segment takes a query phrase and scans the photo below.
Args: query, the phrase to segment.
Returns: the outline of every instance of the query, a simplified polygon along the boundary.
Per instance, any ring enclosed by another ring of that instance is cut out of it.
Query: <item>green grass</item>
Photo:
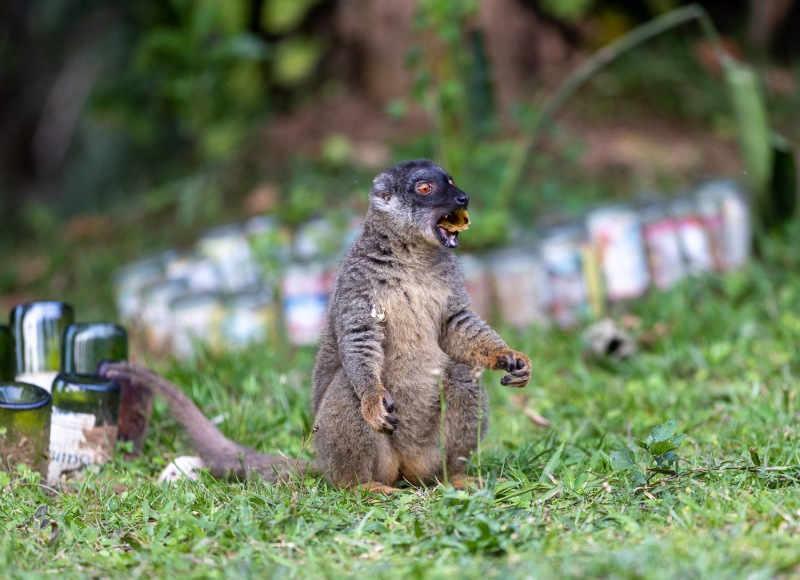
[[[504,331],[511,345],[532,355],[535,376],[524,392],[501,388],[498,373],[485,373],[492,408],[491,429],[469,469],[484,486],[461,491],[441,486],[384,496],[334,489],[322,480],[311,477],[275,487],[258,480],[236,483],[217,482],[208,477],[164,487],[154,482],[159,471],[173,455],[190,452],[186,441],[162,405],[157,406],[143,456],[132,463],[117,459],[56,493],[39,486],[36,476],[25,472],[0,478],[0,559],[4,577],[55,574],[66,576],[333,577],[585,577],[655,578],[676,577],[729,578],[791,576],[800,573],[800,513],[797,378],[800,374],[800,270],[796,253],[800,232],[796,229],[764,241],[762,260],[728,277],[690,280],[671,292],[654,294],[628,308],[641,325],[634,332],[642,335],[661,322],[666,333],[628,362],[603,363],[583,359],[578,334],[538,328],[523,336]],[[195,363],[159,363],[157,368],[186,389],[208,416],[224,415],[223,430],[235,440],[265,451],[310,456],[306,443],[311,424],[308,402],[312,352],[301,350],[288,357],[262,346],[242,353],[203,356]],[[641,469],[655,466],[631,438],[645,439],[655,426],[673,418],[686,436],[678,449],[678,475],[650,472],[646,486],[633,488],[633,470],[614,471],[610,459],[612,453],[631,448]],[[526,406],[548,417],[553,428],[537,427],[523,414]]]

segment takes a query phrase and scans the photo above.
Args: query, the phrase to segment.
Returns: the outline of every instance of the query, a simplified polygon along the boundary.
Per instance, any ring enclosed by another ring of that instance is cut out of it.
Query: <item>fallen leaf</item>
[[[542,427],[551,427],[551,422],[541,415],[531,409],[527,408],[522,412],[536,425]]]

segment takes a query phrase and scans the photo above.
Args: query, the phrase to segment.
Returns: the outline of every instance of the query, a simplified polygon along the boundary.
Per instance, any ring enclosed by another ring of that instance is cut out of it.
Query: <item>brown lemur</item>
[[[524,387],[531,376],[530,358],[509,348],[496,332],[468,308],[470,304],[460,264],[452,249],[458,245],[458,235],[470,222],[466,211],[469,199],[446,171],[428,160],[404,162],[375,177],[362,230],[343,259],[330,301],[312,378],[312,405],[317,461],[309,463],[256,452],[228,440],[177,387],[142,366],[118,363],[107,365],[104,373],[162,394],[213,476],[246,476],[253,471],[273,482],[296,470],[320,473],[336,486],[389,485],[403,479],[413,484],[433,483],[447,475],[454,478],[464,473],[468,456],[478,447],[480,434],[487,430],[488,400],[478,377],[483,369],[504,369],[501,385]]]

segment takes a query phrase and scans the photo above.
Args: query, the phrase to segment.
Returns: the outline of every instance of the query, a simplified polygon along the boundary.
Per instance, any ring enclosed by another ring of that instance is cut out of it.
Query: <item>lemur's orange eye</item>
[[[447,181],[451,186],[455,186],[454,181],[452,178],[448,178]]]
[[[432,186],[429,182],[421,181],[417,183],[415,188],[417,192],[422,195],[428,195],[432,190]]]

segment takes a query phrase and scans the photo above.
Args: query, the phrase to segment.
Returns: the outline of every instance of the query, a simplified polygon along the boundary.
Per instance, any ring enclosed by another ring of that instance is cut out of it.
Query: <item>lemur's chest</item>
[[[401,351],[412,353],[416,351],[428,349],[438,344],[443,325],[448,315],[447,309],[451,301],[451,290],[441,277],[438,271],[416,271],[408,272],[393,284],[387,284],[377,291],[373,303],[374,315],[383,326],[386,340],[391,342],[393,347]]]

